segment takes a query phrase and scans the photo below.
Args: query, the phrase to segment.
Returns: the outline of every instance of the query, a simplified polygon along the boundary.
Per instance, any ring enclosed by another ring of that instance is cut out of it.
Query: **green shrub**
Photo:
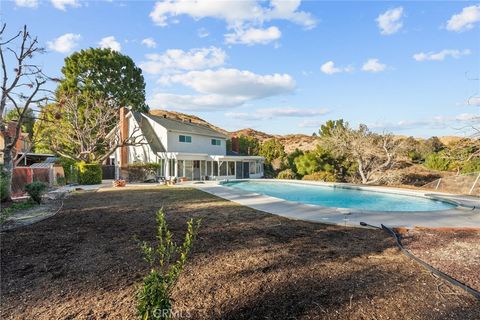
[[[76,161],[71,159],[65,158],[59,158],[56,162],[62,165],[64,171],[65,179],[65,184],[70,183],[78,183],[78,177],[77,173],[78,173],[77,165]]]
[[[157,232],[156,237],[158,241],[156,246],[152,247],[145,242],[141,242],[141,248],[144,254],[144,258],[150,264],[150,271],[148,275],[144,277],[143,284],[137,292],[137,310],[141,319],[172,319],[172,313],[171,292],[179,276],[183,269],[194,242],[201,221],[190,219],[187,224],[187,231],[182,245],[178,246],[172,239],[172,234],[169,230],[166,222],[163,210],[161,208],[156,215],[157,227]]]
[[[425,158],[425,162],[424,165],[428,168],[433,170],[444,171],[448,171],[450,163],[448,159],[445,158],[442,154],[438,153],[431,153]]]
[[[41,203],[41,198],[47,187],[45,183],[37,181],[31,183],[26,185],[25,189],[28,194],[33,201],[39,204]]]
[[[464,164],[461,170],[462,173],[467,173],[480,172],[480,159],[476,158],[478,159],[473,159],[469,161]]]
[[[303,179],[304,180],[323,181],[328,182],[336,182],[337,180],[335,174],[325,171],[321,171],[319,172],[315,172],[311,174],[307,175],[304,176]]]
[[[127,169],[128,173],[128,178],[129,182],[142,182],[146,181],[149,175],[156,175],[160,169],[160,164],[158,163],[133,163],[128,165]]]
[[[4,166],[0,165],[0,202],[7,200],[8,196],[7,183],[8,175],[4,172],[3,171],[3,167]]]
[[[80,162],[76,164],[78,171],[78,183],[81,184],[89,185],[96,184],[101,184],[102,180],[102,172],[101,165],[99,165],[101,164]]]
[[[280,172],[279,173],[277,177],[279,179],[295,179],[296,177],[296,176],[295,172],[291,169],[286,169]]]

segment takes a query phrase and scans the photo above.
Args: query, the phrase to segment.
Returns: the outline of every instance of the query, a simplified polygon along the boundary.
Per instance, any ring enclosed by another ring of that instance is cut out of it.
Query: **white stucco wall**
[[[226,139],[222,139],[209,136],[196,135],[192,134],[172,131],[168,131],[168,152],[174,152],[197,153],[216,155],[226,155]],[[179,135],[186,135],[192,137],[192,143],[179,142]],[[216,139],[221,140],[221,145],[212,145],[211,142],[212,139]]]

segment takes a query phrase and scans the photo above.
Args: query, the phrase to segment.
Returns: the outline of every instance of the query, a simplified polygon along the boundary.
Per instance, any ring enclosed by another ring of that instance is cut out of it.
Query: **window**
[[[234,176],[235,174],[235,162],[229,161],[228,164],[228,175],[230,176]]]
[[[252,174],[256,174],[256,162],[250,162],[249,165],[249,173]]]
[[[225,162],[221,162],[220,167],[220,174],[218,175],[222,176],[226,176],[227,174],[227,162],[223,161]]]
[[[211,144],[213,145],[220,146],[221,144],[221,140],[217,139],[211,139]]]
[[[215,161],[213,163],[213,174],[211,175],[216,176],[220,175],[219,174],[219,170],[218,172],[219,166],[218,168],[218,163],[219,162]]]
[[[179,142],[190,143],[192,142],[192,138],[191,136],[181,135],[179,137]]]
[[[213,174],[212,173],[212,163],[211,161],[207,161],[207,176],[217,175],[215,174],[217,173]]]

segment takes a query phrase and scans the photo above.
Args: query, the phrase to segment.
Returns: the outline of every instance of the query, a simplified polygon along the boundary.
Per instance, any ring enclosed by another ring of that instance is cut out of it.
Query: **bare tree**
[[[397,156],[401,143],[390,134],[377,134],[370,131],[366,125],[360,125],[357,130],[353,129],[346,122],[346,125],[332,129],[330,135],[322,138],[322,143],[333,155],[345,157],[352,161],[357,163],[360,177],[363,184],[371,184],[379,181],[381,177],[380,173],[392,168],[396,164]]]
[[[3,160],[3,171],[7,177],[7,190],[8,194],[5,198],[10,199],[12,175],[15,164],[14,161],[14,152],[15,146],[19,138],[23,121],[27,115],[28,110],[34,106],[47,101],[51,91],[44,89],[44,85],[47,83],[48,79],[43,72],[41,67],[33,62],[36,55],[44,52],[44,49],[39,46],[37,38],[31,36],[26,26],[16,34],[9,38],[5,38],[6,23],[0,28],[0,56],[2,72],[0,109],[0,132],[4,139]],[[6,105],[10,104],[18,111],[18,119],[15,123],[8,125],[4,118]],[[8,61],[12,61],[14,66],[7,66]],[[7,59],[7,55],[10,56],[11,60]]]
[[[59,98],[59,102],[44,108],[42,118],[49,119],[43,123],[42,127],[35,130],[38,135],[40,131],[41,142],[48,145],[51,150],[60,156],[77,161],[94,162],[103,163],[118,147],[129,146],[137,146],[148,143],[138,127],[134,127],[127,137],[122,137],[117,127],[120,121],[118,109],[112,108],[108,100],[96,98],[89,98],[84,95],[73,95]]]

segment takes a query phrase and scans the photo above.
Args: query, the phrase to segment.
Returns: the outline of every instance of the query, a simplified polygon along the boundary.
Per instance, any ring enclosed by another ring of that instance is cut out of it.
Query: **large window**
[[[220,146],[221,144],[221,140],[217,139],[211,139],[211,144],[213,145]]]
[[[193,161],[191,160],[185,160],[185,177],[187,177],[189,179],[193,179]]]
[[[177,171],[178,177],[183,177],[184,175],[184,161],[182,160],[177,160]]]
[[[216,176],[220,175],[219,174],[218,168],[219,169],[218,163],[219,162],[215,161],[213,163],[213,174],[211,175]]]
[[[169,176],[171,176],[171,177],[175,176],[175,159],[170,159],[169,162]]]
[[[207,163],[207,176],[210,176],[215,175],[217,174],[212,174],[212,162],[210,161],[205,162]]]
[[[220,174],[218,175],[223,176],[227,176],[227,163],[228,162],[224,161],[222,163],[221,161],[220,168]]]
[[[256,162],[250,162],[249,165],[249,173],[252,174],[256,174]]]
[[[228,175],[230,176],[234,176],[235,174],[235,162],[229,161],[228,164]]]
[[[192,137],[190,136],[183,135],[179,135],[179,142],[187,143],[191,143],[192,141]]]

